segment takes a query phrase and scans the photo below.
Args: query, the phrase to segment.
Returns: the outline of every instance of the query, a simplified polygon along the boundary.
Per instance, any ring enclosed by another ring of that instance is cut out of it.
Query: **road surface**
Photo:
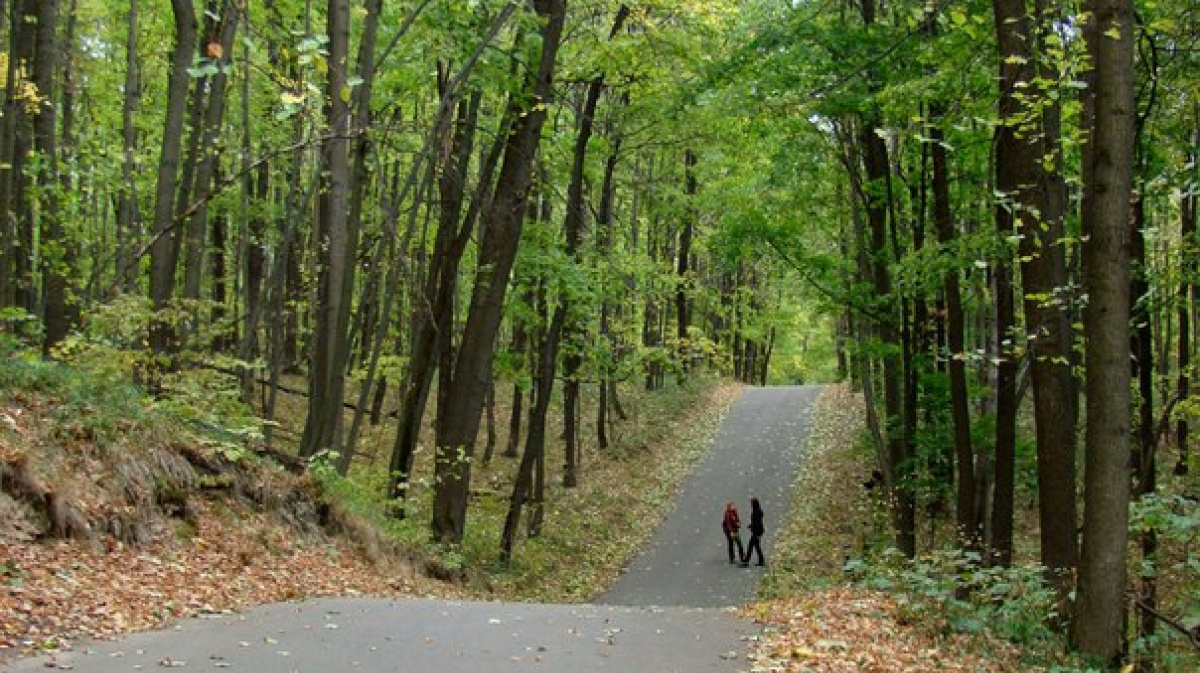
[[[749,521],[749,497],[759,497],[766,514],[765,554],[770,565],[772,531],[790,503],[789,490],[799,463],[811,405],[819,393],[819,387],[748,388],[731,408],[710,448],[682,487],[675,507],[651,541],[616,583],[596,604],[576,605],[471,602],[424,599],[330,598],[262,606],[242,613],[189,619],[170,629],[132,635],[117,641],[81,644],[73,651],[22,659],[3,669],[12,673],[64,669],[87,673],[127,673],[171,668],[262,673],[390,673],[504,671],[660,673],[678,672],[723,673],[745,670],[746,639],[760,633],[757,626],[736,616],[732,608],[752,599],[763,568],[729,566],[719,524],[725,501],[733,500]]]

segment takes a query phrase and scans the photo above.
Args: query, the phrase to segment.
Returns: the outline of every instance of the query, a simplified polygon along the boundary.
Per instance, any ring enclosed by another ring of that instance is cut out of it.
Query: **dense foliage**
[[[871,443],[897,549],[910,558],[938,542],[921,537],[924,521],[953,516],[953,545],[982,566],[1011,566],[1035,547],[1075,646],[1111,664],[1160,646],[1163,628],[1186,632],[1200,599],[1192,589],[1158,591],[1163,568],[1180,560],[1195,579],[1189,534],[1174,523],[1195,518],[1189,442],[1200,116],[1196,7],[1173,0],[886,2],[459,0],[263,0],[6,0],[0,3],[5,75],[0,137],[0,322],[49,357],[91,363],[219,431],[226,450],[258,441],[368,483],[396,519],[419,513],[451,555],[468,537],[475,467],[499,455],[520,460],[506,482],[500,559],[543,530],[550,449],[559,452],[564,490],[589,478],[585,451],[609,454],[627,416],[620,383],[657,391],[712,369],[751,383],[794,383],[852,377],[866,396]],[[1038,538],[1022,539],[1014,526],[1018,494],[1037,500]],[[1126,648],[1125,590],[1136,592],[1137,648]],[[1125,569],[1136,536],[1137,578]],[[1168,451],[1174,478],[1159,479]]]

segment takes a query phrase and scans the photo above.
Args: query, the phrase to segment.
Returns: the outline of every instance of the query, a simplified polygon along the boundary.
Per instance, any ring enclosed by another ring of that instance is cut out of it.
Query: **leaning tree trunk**
[[[565,0],[534,0],[536,13],[545,22],[541,28],[542,46],[540,62],[530,82],[531,95],[523,114],[514,120],[497,183],[498,187],[488,212],[469,309],[452,375],[446,378],[450,386],[439,395],[450,404],[439,405],[436,424],[435,487],[431,528],[435,539],[445,543],[461,543],[465,529],[470,477],[470,462],[481,418],[482,407],[489,383],[495,337],[501,321],[508,282],[521,234],[532,177],[533,160],[537,150],[546,113],[565,16]]]

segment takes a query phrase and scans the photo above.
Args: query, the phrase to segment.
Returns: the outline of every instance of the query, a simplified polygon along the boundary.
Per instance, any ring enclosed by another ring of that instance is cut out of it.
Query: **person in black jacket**
[[[757,551],[758,560],[757,566],[765,566],[765,561],[761,545],[761,537],[764,532],[763,515],[763,511],[758,498],[751,498],[751,517],[749,527],[751,536],[744,555],[741,559],[742,565],[748,565],[752,555]]]

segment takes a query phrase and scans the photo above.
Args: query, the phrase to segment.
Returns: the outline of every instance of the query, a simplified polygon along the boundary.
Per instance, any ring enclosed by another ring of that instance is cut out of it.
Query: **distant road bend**
[[[80,645],[75,651],[20,660],[3,670],[16,673],[66,668],[83,673],[128,673],[170,667],[262,673],[398,673],[504,671],[662,673],[730,673],[744,669],[745,638],[760,631],[729,608],[752,601],[763,568],[729,566],[719,524],[725,501],[734,501],[748,524],[750,497],[759,497],[767,517],[763,548],[770,566],[773,534],[790,504],[790,488],[799,465],[811,408],[821,389],[816,386],[794,387],[747,388],[731,408],[709,450],[682,486],[674,508],[647,546],[597,604],[579,605],[468,602],[423,599],[333,598],[262,606],[240,614],[188,619],[172,629],[136,634],[117,641]]]

